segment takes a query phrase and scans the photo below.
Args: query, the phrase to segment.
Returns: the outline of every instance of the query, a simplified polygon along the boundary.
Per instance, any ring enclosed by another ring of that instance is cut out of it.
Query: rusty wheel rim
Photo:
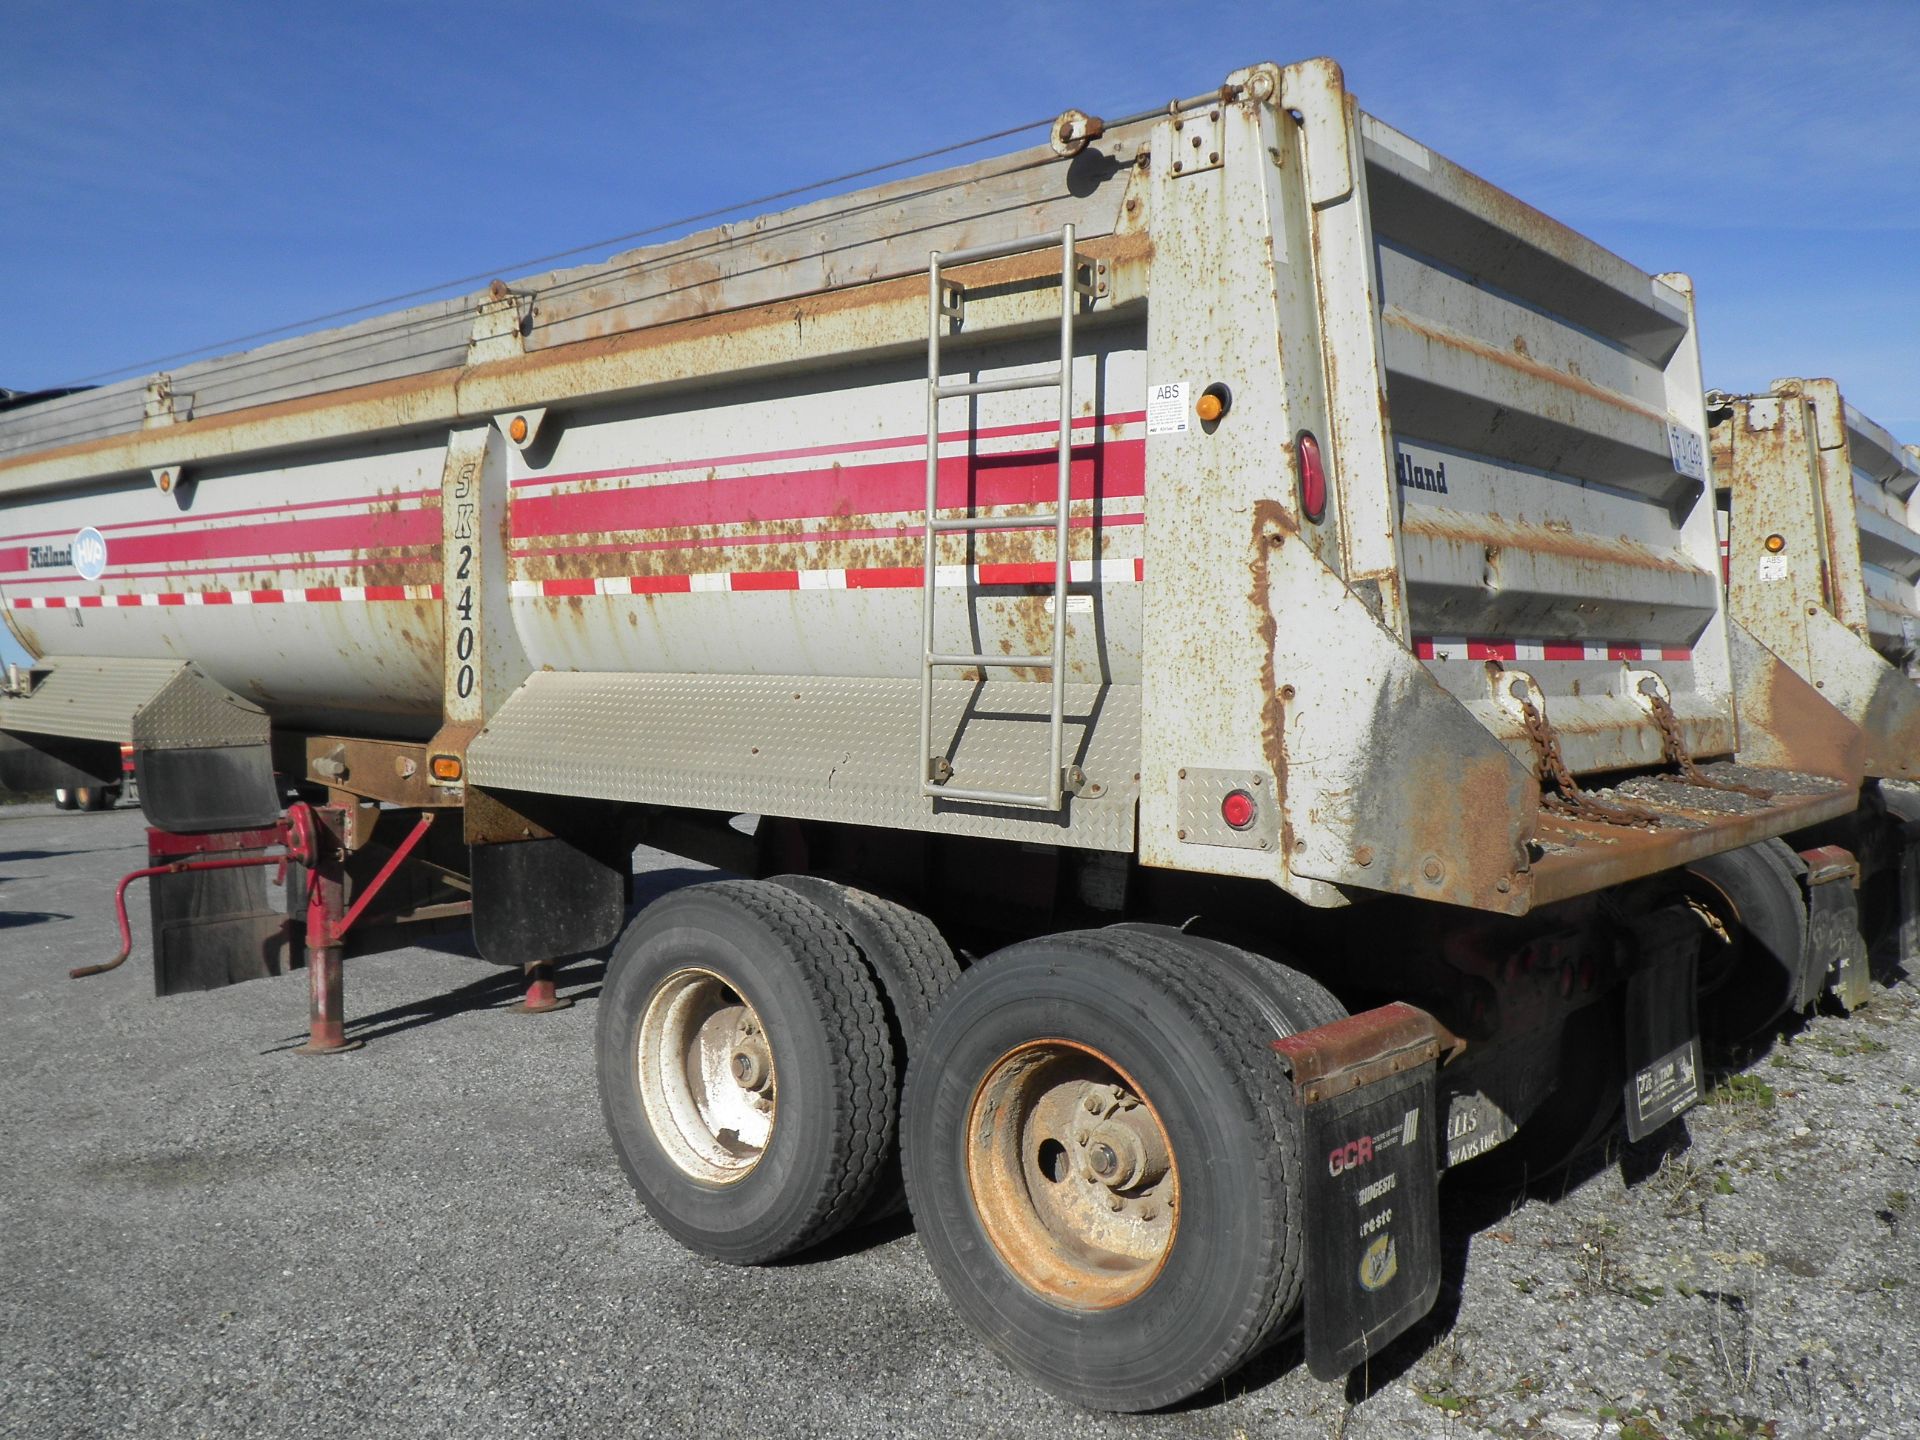
[[[666,1156],[689,1178],[712,1185],[733,1185],[751,1173],[770,1143],[777,1110],[774,1057],[757,1013],[721,975],[690,967],[668,976],[655,988],[642,1015],[635,1042],[636,1083],[650,1127]]]
[[[976,1089],[967,1118],[967,1174],[972,1203],[997,1254],[1022,1284],[1048,1301],[1071,1308],[1103,1309],[1127,1303],[1150,1287],[1170,1257],[1179,1222],[1179,1172],[1164,1125],[1143,1092],[1114,1060],[1092,1047],[1060,1038],[1023,1043],[994,1062]]]

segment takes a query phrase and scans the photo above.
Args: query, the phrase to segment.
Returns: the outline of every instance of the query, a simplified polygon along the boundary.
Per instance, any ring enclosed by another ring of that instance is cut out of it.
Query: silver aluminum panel
[[[918,793],[919,686],[911,679],[830,677],[546,672],[534,675],[504,704],[467,751],[468,780],[481,787],[798,818],[1119,851],[1132,850],[1139,763],[1140,690],[1134,686],[1067,685],[1066,750],[1086,773],[1088,787],[1060,812],[931,800]],[[1033,682],[942,680],[935,685],[935,741],[952,736],[953,784],[973,789],[1040,791],[1047,737],[1048,687]]]
[[[50,658],[43,663],[53,671],[26,697],[0,697],[0,730],[125,744],[132,740],[132,716],[189,668],[179,660],[69,658]]]

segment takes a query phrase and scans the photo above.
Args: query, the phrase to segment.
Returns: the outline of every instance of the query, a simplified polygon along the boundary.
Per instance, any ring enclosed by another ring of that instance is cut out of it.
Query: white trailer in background
[[[1426,1313],[1438,1286],[1436,1174],[1485,1153],[1551,1164],[1619,1114],[1644,1135],[1699,1095],[1693,973],[1702,932],[1678,867],[1850,812],[1861,780],[1846,718],[1729,620],[1719,580],[1690,285],[1643,272],[1360,111],[1331,61],[1240,69],[1215,90],[1124,121],[1066,112],[1043,145],[0,417],[0,601],[35,662],[0,701],[0,728],[84,766],[119,738],[134,744],[156,875],[156,972],[164,990],[270,974],[301,932],[266,902],[265,863],[293,854],[318,1050],[342,1046],[342,948],[467,911],[483,957],[530,969],[530,1009],[552,1000],[551,963],[617,940],[637,838],[750,875],[657,900],[618,939],[600,1001],[598,1067],[614,1147],[655,1219],[705,1254],[763,1262],[906,1198],[954,1305],[1013,1366],[1089,1406],[1148,1409],[1203,1390],[1303,1316],[1312,1368],[1340,1374]],[[1748,681],[1773,697],[1764,714],[1735,706]]]
[[[1695,897],[1721,920],[1703,958],[1703,1019],[1709,1034],[1734,1044],[1766,1032],[1786,1009],[1804,1009],[1830,986],[1849,1007],[1868,1000],[1868,943],[1896,936],[1901,955],[1920,954],[1920,853],[1907,829],[1920,813],[1920,689],[1913,684],[1920,544],[1910,508],[1920,479],[1920,457],[1849,403],[1831,379],[1782,379],[1761,395],[1708,394],[1712,452],[1730,614],[1734,621],[1846,717],[1852,730],[1846,740],[1867,778],[1859,808],[1838,820],[1690,867],[1701,885]],[[1769,710],[1776,696],[1757,675],[1738,696],[1743,714]],[[1763,744],[1742,752],[1765,762]]]

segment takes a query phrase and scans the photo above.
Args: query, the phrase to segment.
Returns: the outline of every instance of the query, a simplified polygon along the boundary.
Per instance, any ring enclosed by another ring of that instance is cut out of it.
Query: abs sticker
[[[1188,432],[1190,427],[1189,382],[1183,380],[1178,382],[1168,382],[1150,386],[1148,395],[1146,433],[1150,436]]]
[[[86,527],[77,532],[71,546],[71,556],[73,567],[82,579],[89,581],[99,580],[107,565],[107,545],[100,531],[92,527]]]

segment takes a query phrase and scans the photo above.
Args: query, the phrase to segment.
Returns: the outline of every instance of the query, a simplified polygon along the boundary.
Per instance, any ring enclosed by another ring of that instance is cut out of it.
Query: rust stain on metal
[[[1249,602],[1260,640],[1261,728],[1262,752],[1275,779],[1275,798],[1279,808],[1281,862],[1290,871],[1296,844],[1287,797],[1288,771],[1285,726],[1285,703],[1290,694],[1283,694],[1273,658],[1278,625],[1271,607],[1270,584],[1270,549],[1298,537],[1298,526],[1290,511],[1276,499],[1266,498],[1254,501],[1251,543],[1252,557]]]
[[[1510,521],[1495,513],[1477,514],[1420,506],[1409,507],[1401,522],[1403,534],[1483,549],[1486,562],[1497,565],[1505,549],[1556,556],[1570,561],[1630,567],[1666,574],[1697,574],[1702,572],[1683,556],[1662,552],[1624,536],[1610,537],[1572,533],[1563,523]]]
[[[1477,355],[1504,367],[1560,387],[1574,391],[1621,411],[1665,427],[1665,416],[1619,392],[1598,385],[1572,372],[1539,363],[1523,351],[1519,353],[1422,322],[1397,306],[1389,304],[1382,309],[1382,322],[1411,333],[1432,344]]]

